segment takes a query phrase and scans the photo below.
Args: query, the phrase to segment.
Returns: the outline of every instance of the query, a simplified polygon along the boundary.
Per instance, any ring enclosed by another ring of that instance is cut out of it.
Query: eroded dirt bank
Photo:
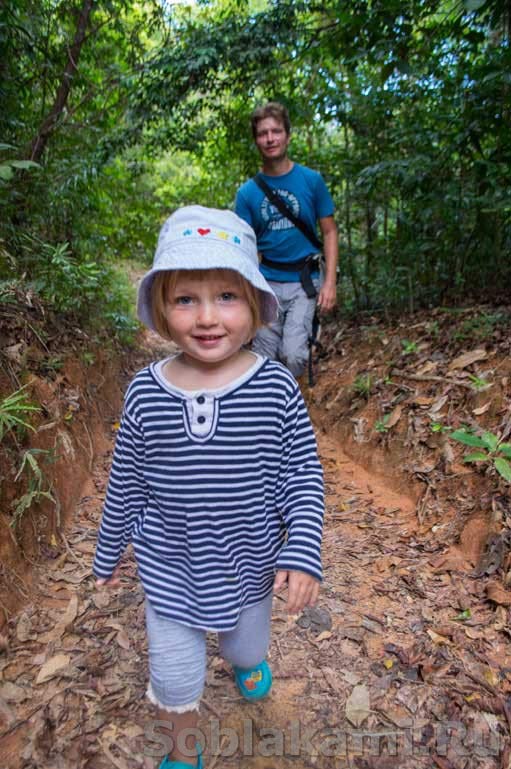
[[[30,404],[37,404],[39,409],[31,419],[31,430],[19,437],[13,432],[3,441],[0,456],[0,475],[2,479],[0,497],[0,631],[12,614],[37,594],[37,585],[34,581],[34,567],[48,559],[52,562],[66,546],[66,525],[83,495],[85,484],[89,481],[96,456],[107,448],[110,441],[109,426],[117,418],[122,401],[122,359],[112,350],[97,349],[88,349],[86,358],[69,351],[57,368],[43,371],[27,369],[23,375],[24,397]],[[0,393],[10,393],[16,384],[22,384],[12,365],[8,377],[7,368],[0,378]]]
[[[341,338],[341,350],[331,350],[311,399],[328,491],[324,553],[325,579],[318,612],[299,617],[285,615],[281,598],[275,598],[271,661],[276,682],[270,699],[257,705],[246,704],[237,694],[228,668],[218,656],[215,638],[210,639],[208,681],[200,721],[207,768],[284,769],[290,767],[412,769],[510,769],[511,686],[508,572],[506,496],[497,479],[463,465],[458,447],[446,449],[445,433],[428,433],[422,428],[434,418],[444,425],[458,421],[467,413],[495,429],[507,422],[506,361],[490,344],[483,345],[486,357],[464,369],[480,379],[493,377],[495,392],[472,393],[457,368],[443,373],[461,351],[434,359],[441,381],[407,379],[407,390],[391,374],[397,360],[378,359],[380,345],[354,351]],[[38,598],[8,623],[0,648],[0,765],[10,769],[108,769],[152,769],[167,740],[145,698],[146,660],[142,596],[132,560],[125,565],[123,588],[113,593],[95,590],[89,570],[116,429],[111,424],[111,443],[97,462],[66,535],[69,546],[38,572]],[[352,384],[366,370],[374,372],[377,398],[353,395]],[[420,356],[401,359],[399,370],[414,375],[427,363]],[[373,429],[376,420],[399,407],[399,417],[383,434]],[[150,338],[143,345],[151,358],[160,353]]]

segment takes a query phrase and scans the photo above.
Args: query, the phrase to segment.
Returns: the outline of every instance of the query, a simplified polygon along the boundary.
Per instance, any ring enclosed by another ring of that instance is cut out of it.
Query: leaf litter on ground
[[[378,411],[371,399],[350,412],[339,379],[350,353],[331,363],[338,373],[331,380],[326,366],[319,378],[314,411],[332,400],[332,390],[340,394],[331,408],[314,414],[332,501],[327,514],[325,542],[325,579],[317,614],[308,613],[308,625],[287,617],[282,601],[276,599],[273,640],[270,656],[275,678],[275,691],[265,705],[241,705],[225,662],[211,668],[200,724],[206,728],[213,713],[225,726],[239,727],[240,717],[252,717],[257,725],[285,728],[291,718],[326,729],[333,725],[347,735],[358,729],[384,732],[390,725],[403,740],[410,723],[425,740],[414,758],[414,769],[430,769],[433,765],[463,769],[502,769],[509,743],[508,699],[511,695],[511,679],[504,662],[510,656],[509,587],[502,581],[510,568],[502,529],[509,528],[509,503],[498,502],[497,530],[490,536],[476,565],[469,561],[460,536],[484,495],[473,490],[487,488],[488,510],[495,492],[483,475],[457,475],[456,457],[450,457],[451,472],[437,458],[443,447],[428,447],[431,421],[441,418],[443,427],[459,428],[474,410],[483,408],[471,389],[443,380],[478,363],[448,340],[438,340],[443,354],[416,364],[410,354],[399,363],[408,374],[433,378],[411,381],[404,399],[393,405],[398,412],[389,444],[379,450],[368,431]],[[110,594],[93,590],[90,563],[98,513],[98,499],[84,499],[78,518],[67,534],[70,547],[83,560],[79,564],[63,552],[54,568],[40,575],[41,600],[13,619],[0,649],[0,754],[18,734],[17,750],[8,754],[7,769],[38,765],[38,769],[98,769],[150,767],[145,731],[155,714],[144,696],[147,673],[142,594],[130,575],[121,590]],[[483,758],[469,755],[463,766],[449,748],[438,750],[446,725],[455,720],[466,729],[467,743],[483,734],[489,745],[498,740],[499,752]],[[380,450],[396,477],[413,479],[400,485],[405,494],[391,496],[392,474],[387,472],[382,492],[377,476],[361,472],[352,455],[380,462]],[[427,477],[430,490],[419,525],[416,511],[416,477]],[[508,427],[502,386],[489,408],[475,416],[485,419],[498,412],[503,414],[502,436]],[[260,768],[258,763],[238,753],[222,758],[221,767]],[[99,460],[95,473],[97,495],[104,493],[109,454]],[[352,756],[362,766],[384,768],[387,757]],[[332,769],[332,759],[320,755],[314,760],[317,769]],[[219,659],[215,637],[208,640],[209,660]],[[58,609],[43,596],[66,595]],[[273,760],[272,767],[287,769],[286,757]],[[332,425],[342,430],[342,443],[334,440]],[[380,359],[373,354],[373,371],[377,371]],[[408,468],[423,467],[418,474]],[[391,756],[389,766],[399,766]]]

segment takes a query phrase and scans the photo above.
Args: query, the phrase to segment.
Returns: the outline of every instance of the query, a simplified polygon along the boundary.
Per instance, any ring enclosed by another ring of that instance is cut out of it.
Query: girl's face
[[[229,271],[217,272],[205,278],[192,272],[179,274],[174,287],[169,289],[165,306],[165,314],[172,339],[181,349],[185,358],[200,364],[206,369],[230,362],[237,356],[242,346],[248,342],[252,335],[253,317],[245,294],[237,276]]]

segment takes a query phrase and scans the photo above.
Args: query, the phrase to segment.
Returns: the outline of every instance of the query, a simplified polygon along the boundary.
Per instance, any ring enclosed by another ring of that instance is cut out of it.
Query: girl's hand
[[[288,595],[286,608],[289,614],[294,614],[299,613],[307,606],[314,606],[318,598],[320,585],[319,581],[307,573],[298,571],[287,571],[279,570],[276,574],[273,589],[275,593],[281,592],[287,584],[288,590]]]
[[[109,588],[117,587],[121,585],[120,574],[120,566],[117,566],[112,574],[109,578],[97,578],[95,583],[96,587],[100,587],[105,586]]]

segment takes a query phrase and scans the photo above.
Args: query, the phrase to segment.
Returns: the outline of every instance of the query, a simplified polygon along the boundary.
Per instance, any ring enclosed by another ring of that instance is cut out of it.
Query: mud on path
[[[482,584],[469,572],[440,569],[435,545],[428,545],[418,529],[415,500],[397,493],[349,459],[317,421],[316,428],[327,484],[327,507],[324,552],[325,577],[318,612],[288,617],[281,597],[275,598],[271,660],[275,684],[268,700],[250,705],[238,696],[228,667],[218,656],[214,635],[209,640],[209,672],[200,720],[207,769],[288,769],[292,767],[444,769],[510,769],[509,745],[511,672],[507,629],[487,601]],[[154,720],[154,712],[145,697],[147,663],[142,592],[136,580],[134,560],[126,560],[122,589],[96,591],[90,568],[112,449],[100,457],[66,537],[70,547],[40,573],[37,599],[14,620],[0,650],[0,766],[4,769],[153,769],[164,752],[167,736]],[[146,345],[151,356],[157,351],[150,337]]]

